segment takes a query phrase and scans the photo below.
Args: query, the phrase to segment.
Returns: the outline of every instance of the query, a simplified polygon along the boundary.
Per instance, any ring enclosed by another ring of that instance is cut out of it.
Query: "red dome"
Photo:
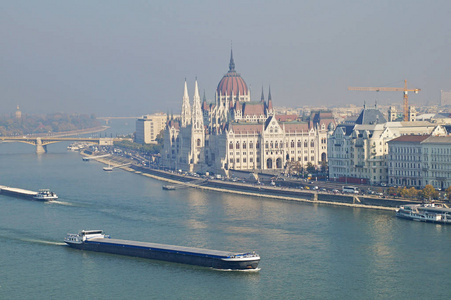
[[[239,74],[234,71],[229,71],[221,80],[218,85],[217,89],[217,93],[223,95],[227,94],[228,95],[237,95],[239,92],[239,95],[247,95],[248,93],[248,89],[246,84]]]
[[[248,95],[248,90],[247,86],[245,82],[241,77],[235,70],[235,66],[233,58],[233,53],[231,50],[231,55],[228,73],[222,78],[218,85],[217,89],[217,93],[223,95],[227,94],[228,95],[237,95],[239,92],[239,95]]]

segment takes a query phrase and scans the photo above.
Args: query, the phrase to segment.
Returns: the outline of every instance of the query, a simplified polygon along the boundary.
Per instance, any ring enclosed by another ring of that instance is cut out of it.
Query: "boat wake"
[[[258,272],[262,269],[261,268],[251,269],[219,269],[211,268],[216,271],[231,272],[252,272],[250,273]]]
[[[30,237],[30,233],[21,230],[17,230],[6,228],[0,228],[0,238],[22,242],[39,244],[48,245],[56,245],[58,246],[65,245],[65,243],[58,241],[47,240],[38,238],[34,238]]]
[[[67,244],[63,242],[58,242],[45,240],[29,239],[19,239],[19,240],[32,243],[35,243],[49,245],[53,245],[62,246]]]
[[[69,202],[62,201],[56,200],[54,200],[47,203],[54,203],[59,205],[72,206],[78,206],[74,204]]]

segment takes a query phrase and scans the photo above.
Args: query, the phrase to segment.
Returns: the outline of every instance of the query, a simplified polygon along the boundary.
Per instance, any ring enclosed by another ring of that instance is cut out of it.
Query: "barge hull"
[[[90,240],[80,244],[68,243],[68,245],[76,249],[107,253],[151,259],[207,267],[218,269],[243,270],[248,269],[256,269],[261,258],[239,259],[235,260],[220,256],[215,253],[220,251],[211,250],[211,254],[205,253],[209,250],[203,250],[200,252],[195,252],[196,248],[190,248],[195,251],[179,251],[179,247],[157,244],[161,247],[156,248],[138,242],[135,244],[129,241],[117,242],[107,242]]]

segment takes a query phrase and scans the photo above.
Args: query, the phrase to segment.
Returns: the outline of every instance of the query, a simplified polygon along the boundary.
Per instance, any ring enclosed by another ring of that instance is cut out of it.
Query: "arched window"
[[[201,140],[199,139],[197,139],[197,145],[198,147],[201,146]]]
[[[275,148],[278,148],[278,142],[276,140],[275,144]]]
[[[239,142],[236,142],[236,149],[240,149],[240,146]]]
[[[304,147],[308,147],[308,143],[306,139],[304,142]]]
[[[246,142],[243,142],[243,146],[242,144],[243,149],[246,149]]]
[[[297,142],[297,147],[301,147],[301,142],[299,139]]]
[[[256,148],[259,149],[260,148],[260,144],[257,140],[256,144]]]
[[[291,140],[291,147],[294,148],[295,147],[295,143],[294,140]]]
[[[251,149],[253,149],[253,142],[250,142],[249,147]]]
[[[269,147],[269,143],[267,141],[265,144],[265,149],[268,149]]]
[[[314,140],[311,140],[310,146],[313,147],[314,147]]]
[[[271,150],[273,148],[274,148],[273,142],[271,140],[270,145]]]
[[[231,141],[229,144],[229,149],[232,150],[233,148],[233,144]]]

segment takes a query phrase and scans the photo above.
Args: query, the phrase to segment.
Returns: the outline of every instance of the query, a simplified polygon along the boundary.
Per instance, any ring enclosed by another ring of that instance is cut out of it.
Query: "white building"
[[[158,113],[150,115],[146,115],[136,121],[136,128],[135,139],[136,143],[147,144],[156,143],[156,139],[158,135],[163,131],[166,125],[167,117],[166,113]]]
[[[327,160],[327,136],[330,126],[335,126],[331,112],[315,112],[306,120],[301,120],[295,115],[276,115],[273,108],[272,99],[270,89],[266,102],[263,91],[259,101],[253,102],[250,98],[250,93],[245,82],[235,70],[235,64],[231,53],[228,73],[224,75],[218,85],[216,90],[214,103],[208,104],[204,98],[201,106],[198,88],[196,79],[192,108],[190,103],[187,86],[185,81],[181,118],[177,120],[173,118],[169,121],[165,130],[165,140],[162,155],[162,162],[165,167],[195,172],[211,171],[218,173],[230,170],[245,170],[249,171],[262,170],[275,173],[283,171],[288,164],[297,162],[304,167],[309,163],[316,167]]]
[[[451,185],[451,136],[442,136],[447,132],[443,132],[443,128],[438,128],[433,135],[420,136],[416,135],[408,135],[399,137],[389,142],[389,154],[387,158],[388,164],[389,180],[389,184],[405,186],[413,186],[419,188],[423,188],[428,184],[432,185],[436,188],[445,189]]]
[[[444,128],[438,129],[435,123],[414,121],[410,122],[387,122],[380,111],[377,108],[371,109],[364,108],[354,124],[344,124],[338,125],[335,131],[329,138],[328,143],[329,179],[350,183],[369,183],[374,184],[387,183],[388,179],[387,167],[388,141],[400,136],[413,134],[420,135],[428,135],[434,132],[434,130],[444,132]]]

